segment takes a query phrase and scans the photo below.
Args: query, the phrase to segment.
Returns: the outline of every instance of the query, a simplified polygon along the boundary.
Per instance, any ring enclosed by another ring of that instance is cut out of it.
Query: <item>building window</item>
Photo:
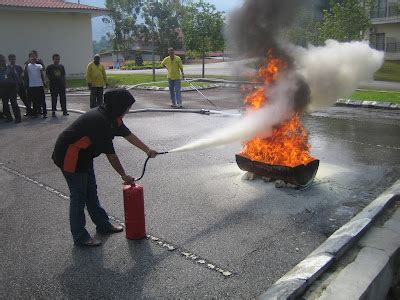
[[[385,51],[385,33],[376,33],[370,35],[369,44],[370,42],[370,47],[376,49],[376,50]]]
[[[386,40],[386,52],[397,53],[395,52],[400,52],[400,42],[396,41],[396,39],[392,37],[387,37]]]
[[[393,17],[400,16],[400,3],[393,2],[389,2],[388,11],[388,17]]]
[[[374,8],[371,13],[371,18],[383,18],[387,16],[387,0],[376,0],[375,3]]]

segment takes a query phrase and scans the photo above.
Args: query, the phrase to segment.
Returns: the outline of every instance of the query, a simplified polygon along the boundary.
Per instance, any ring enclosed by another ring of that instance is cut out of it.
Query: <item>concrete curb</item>
[[[205,109],[174,109],[152,108],[144,108],[142,109],[137,109],[131,110],[128,112],[129,114],[134,113],[156,112],[161,112],[182,113],[193,113],[205,115],[212,115],[210,114],[232,117],[240,117],[243,115],[239,113],[231,113],[222,111]],[[68,112],[71,113],[85,114],[87,111],[80,110],[74,109],[68,109]],[[21,108],[25,109],[26,107],[23,105],[17,105]],[[51,109],[47,109],[48,112],[51,112]],[[58,109],[55,111],[62,112],[60,111],[62,110]]]
[[[400,104],[397,104],[388,102],[368,101],[359,100],[345,99],[338,99],[336,102],[336,106],[340,106],[359,107],[369,108],[388,109],[396,110],[400,109]]]
[[[136,86],[131,89],[140,90],[161,91],[169,91],[169,88],[167,87],[149,86]],[[205,90],[210,89],[217,88],[221,86],[220,84],[208,84],[210,85],[202,86],[197,86],[195,87],[199,90]],[[180,89],[182,92],[197,91],[193,88],[189,87],[184,87]]]
[[[352,249],[351,253],[341,260],[342,268],[329,270],[324,278],[314,284],[309,290],[310,294],[302,296],[307,299],[330,300],[336,300],[359,299],[368,300],[385,299],[391,287],[398,287],[400,240],[400,208],[396,204],[395,211],[387,221],[385,217],[379,219],[358,242]],[[399,299],[400,294],[394,292],[391,299]],[[382,220],[385,223],[378,222]]]
[[[400,198],[400,180],[399,180],[372,202],[350,221],[335,232],[323,243],[308,256],[291,270],[276,282],[264,293],[256,298],[258,299],[295,299],[301,296],[304,292],[333,262],[337,260],[351,247],[355,244],[383,211],[397,199]]]

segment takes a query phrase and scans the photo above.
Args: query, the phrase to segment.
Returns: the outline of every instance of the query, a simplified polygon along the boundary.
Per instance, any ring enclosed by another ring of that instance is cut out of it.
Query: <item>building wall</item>
[[[391,24],[381,24],[372,26],[375,28],[375,33],[385,33],[385,36],[395,38],[400,41],[400,23],[395,23]]]
[[[384,33],[385,35],[385,59],[390,60],[400,60],[400,23],[389,23],[385,24],[378,24],[371,26],[374,28],[374,32],[375,34]],[[388,43],[392,43],[390,47]],[[390,49],[391,51],[388,50]]]
[[[371,14],[371,22],[372,24],[369,31],[369,39],[372,47],[374,47],[380,50],[385,50],[385,59],[393,59],[400,60],[400,10],[399,12],[400,4],[400,0],[375,0],[374,8]]]
[[[46,65],[52,63],[51,54],[57,53],[61,55],[61,62],[65,67],[68,76],[79,76],[84,74],[87,64],[93,58],[91,23],[91,16],[88,14],[70,13],[54,12],[40,12],[0,10],[0,53],[6,55],[13,53],[17,55],[17,60],[18,64],[23,64],[27,59],[29,52],[34,49],[39,52],[39,57],[43,60]]]

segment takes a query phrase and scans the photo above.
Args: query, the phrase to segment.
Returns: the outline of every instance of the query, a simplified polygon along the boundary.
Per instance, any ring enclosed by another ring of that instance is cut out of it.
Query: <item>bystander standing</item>
[[[163,61],[162,60],[162,65],[167,68],[168,72],[168,78],[170,95],[172,103],[171,107],[176,108],[182,108],[181,85],[181,77],[184,78],[184,74],[182,62],[180,57],[176,55],[173,48],[168,49],[169,56],[165,57]],[[181,76],[182,73],[182,77]]]
[[[46,68],[46,74],[49,81],[49,86],[51,95],[52,103],[52,117],[56,117],[57,98],[60,97],[60,103],[62,111],[64,116],[68,115],[66,104],[66,75],[64,66],[60,62],[60,55],[55,53],[52,57],[54,63],[50,65]]]
[[[6,57],[0,54],[0,97],[2,101],[3,109],[3,113],[6,118],[6,122],[10,122],[13,120],[9,105],[9,101],[11,104],[15,120],[15,123],[20,123],[21,121],[20,109],[19,108],[16,100],[18,77],[17,72],[16,74],[15,69],[10,66],[6,65]]]
[[[103,99],[104,85],[107,89],[108,85],[107,77],[104,66],[100,64],[100,57],[97,53],[94,57],[93,62],[89,63],[87,67],[86,75],[86,79],[88,86],[90,90],[90,108],[94,108],[99,106],[103,103]]]
[[[12,67],[17,74],[18,76],[17,93],[26,108],[26,112],[25,116],[32,116],[33,113],[31,105],[31,101],[28,99],[25,86],[23,77],[24,73],[22,66],[16,64],[16,55],[11,53],[8,57],[10,67]]]
[[[37,117],[40,112],[40,107],[42,110],[43,118],[47,118],[47,110],[45,98],[45,94],[44,90],[45,82],[43,68],[42,64],[37,63],[37,56],[32,51],[29,56],[30,62],[26,65],[25,70],[26,85],[28,88],[28,97],[32,100],[33,104],[33,117]]]

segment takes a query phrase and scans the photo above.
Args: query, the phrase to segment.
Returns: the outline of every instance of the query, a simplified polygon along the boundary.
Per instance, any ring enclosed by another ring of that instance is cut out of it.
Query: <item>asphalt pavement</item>
[[[237,167],[234,155],[240,151],[241,145],[237,143],[221,148],[191,152],[162,155],[150,161],[144,179],[147,231],[152,238],[139,241],[127,241],[123,233],[102,238],[104,245],[96,249],[82,249],[74,246],[69,232],[68,211],[68,189],[60,171],[55,167],[50,158],[57,135],[80,115],[72,113],[67,117],[25,120],[20,124],[0,124],[0,183],[3,189],[0,195],[1,231],[0,289],[4,298],[146,298],[165,297],[170,298],[237,297],[249,298],[259,295],[321,244],[327,237],[350,219],[400,177],[400,111],[333,107],[304,116],[303,120],[310,133],[311,153],[320,160],[320,167],[313,185],[304,191],[287,188],[277,189],[273,183],[266,183],[259,179],[248,181],[242,179],[244,172]],[[130,114],[123,120],[132,131],[157,150],[164,151],[180,146],[235,121],[235,117],[166,112]],[[103,156],[94,161],[101,202],[113,219],[123,221],[122,188],[120,179]],[[123,164],[132,176],[137,176],[141,171],[146,156],[119,137],[113,142]],[[204,91],[222,110],[235,111],[241,108],[241,96],[237,90],[220,88]],[[133,108],[169,108],[168,92],[132,91],[137,100]],[[184,107],[213,109],[196,91],[183,94]],[[88,108],[89,97],[68,96],[69,107],[84,110]],[[88,217],[87,224],[89,232],[94,233],[93,225]]]

